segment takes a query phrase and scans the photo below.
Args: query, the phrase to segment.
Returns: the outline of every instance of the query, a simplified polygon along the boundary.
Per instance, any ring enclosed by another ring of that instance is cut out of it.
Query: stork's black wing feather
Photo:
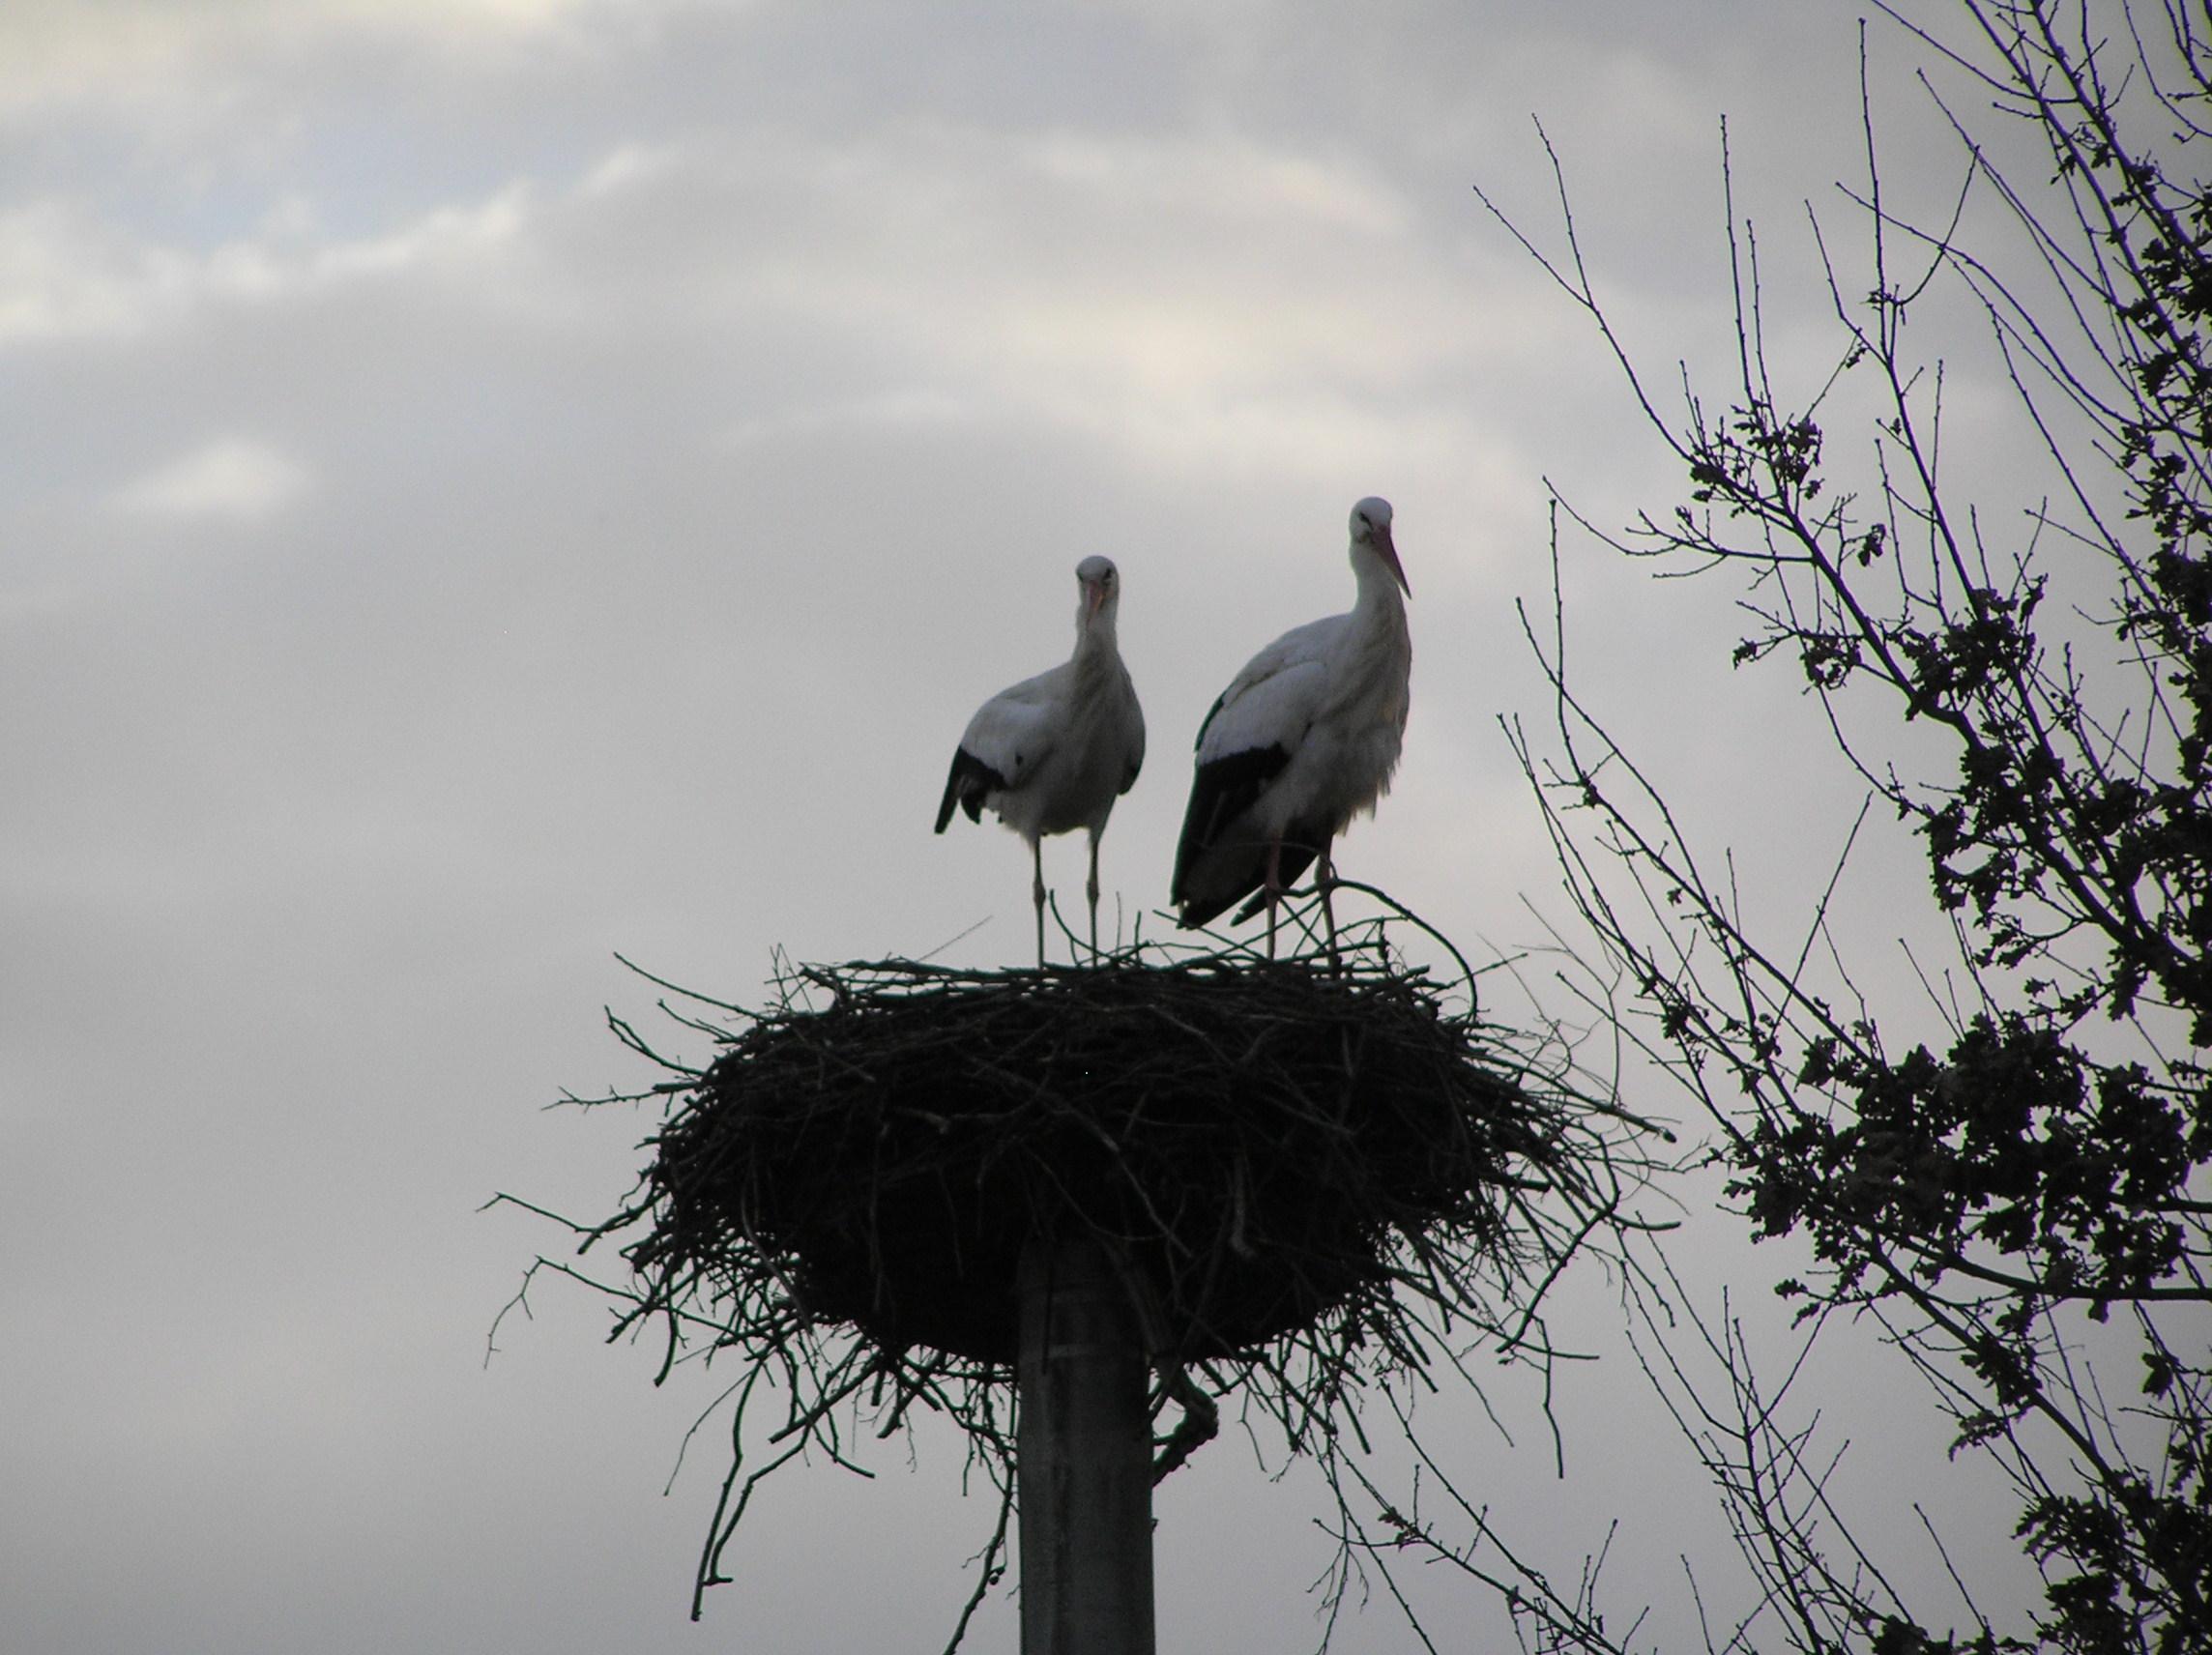
[[[964,809],[971,822],[979,822],[984,800],[990,792],[1005,788],[1005,779],[1000,772],[963,747],[957,749],[951,764],[935,824],[935,832],[944,833],[956,807]]]
[[[1197,768],[1179,845],[1171,890],[1171,902],[1181,905],[1180,922],[1185,925],[1203,924],[1253,886],[1249,885],[1228,891],[1192,892],[1187,886],[1197,861],[1219,841],[1225,829],[1254,804],[1268,783],[1289,764],[1290,752],[1280,744],[1229,753]],[[1253,874],[1255,884],[1265,870]]]

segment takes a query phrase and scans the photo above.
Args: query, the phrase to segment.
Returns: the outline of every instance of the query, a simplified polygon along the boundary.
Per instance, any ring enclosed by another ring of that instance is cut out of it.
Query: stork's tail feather
[[[957,750],[952,761],[935,823],[935,832],[944,833],[956,807],[964,809],[971,822],[979,822],[981,811],[990,793],[1005,788],[1005,780],[1001,774],[963,747]]]
[[[1181,929],[1193,929],[1205,926],[1232,905],[1235,896],[1218,901],[1188,900],[1181,903],[1177,914],[1178,926]]]
[[[1221,853],[1187,869],[1171,893],[1179,927],[1188,929],[1206,925],[1248,897],[1230,921],[1240,925],[1262,912],[1266,904],[1267,849],[1265,843],[1246,841],[1238,847],[1223,847]],[[1306,824],[1294,823],[1282,841],[1275,863],[1280,889],[1292,889],[1314,862],[1324,840]],[[1189,886],[1203,884],[1204,891],[1192,891]]]
[[[1171,891],[1171,903],[1176,904],[1179,928],[1187,929],[1203,927],[1226,913],[1250,892],[1264,891],[1266,858],[1265,846],[1250,843],[1240,847],[1223,847],[1187,871]],[[1236,919],[1247,918],[1254,910],[1249,909]]]

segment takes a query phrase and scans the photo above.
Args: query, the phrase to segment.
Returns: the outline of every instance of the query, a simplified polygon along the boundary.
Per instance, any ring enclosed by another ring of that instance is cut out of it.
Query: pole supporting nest
[[[1097,1243],[1080,1239],[1027,1247],[1020,1263],[1017,1442],[1022,1655],[1152,1655],[1155,1647],[1150,1501],[1152,1475],[1147,1359],[1125,1290]]]

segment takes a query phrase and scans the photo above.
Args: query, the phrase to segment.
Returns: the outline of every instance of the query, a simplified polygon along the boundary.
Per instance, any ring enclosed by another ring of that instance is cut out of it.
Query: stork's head
[[[1392,509],[1388,502],[1379,497],[1369,497],[1359,501],[1351,512],[1350,527],[1353,552],[1355,564],[1363,551],[1377,558],[1406,595],[1411,597],[1411,590],[1395,549],[1391,532]]]
[[[1112,561],[1102,556],[1091,556],[1079,563],[1076,572],[1082,596],[1078,617],[1078,625],[1086,625],[1095,617],[1103,615],[1111,619],[1118,605],[1119,583],[1118,569]]]

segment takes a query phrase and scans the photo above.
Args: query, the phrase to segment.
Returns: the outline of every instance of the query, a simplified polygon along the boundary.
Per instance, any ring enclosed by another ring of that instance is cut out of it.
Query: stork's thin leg
[[[1276,956],[1276,912],[1281,890],[1280,866],[1281,840],[1279,835],[1270,841],[1264,882],[1264,890],[1268,926],[1267,935],[1267,953],[1270,960]]]
[[[1334,883],[1333,868],[1330,853],[1330,840],[1324,837],[1317,860],[1318,873],[1317,878],[1325,918],[1328,948],[1332,972],[1341,974],[1341,961],[1339,956],[1337,932],[1330,893]]]
[[[1043,970],[1045,963],[1044,931],[1044,908],[1046,892],[1041,871],[1041,839],[1033,839],[1033,902],[1035,914],[1035,927],[1038,970]]]
[[[1098,834],[1092,833],[1090,839],[1090,867],[1087,888],[1090,915],[1090,939],[1093,964],[1098,961],[1097,912],[1099,893],[1098,871]]]

